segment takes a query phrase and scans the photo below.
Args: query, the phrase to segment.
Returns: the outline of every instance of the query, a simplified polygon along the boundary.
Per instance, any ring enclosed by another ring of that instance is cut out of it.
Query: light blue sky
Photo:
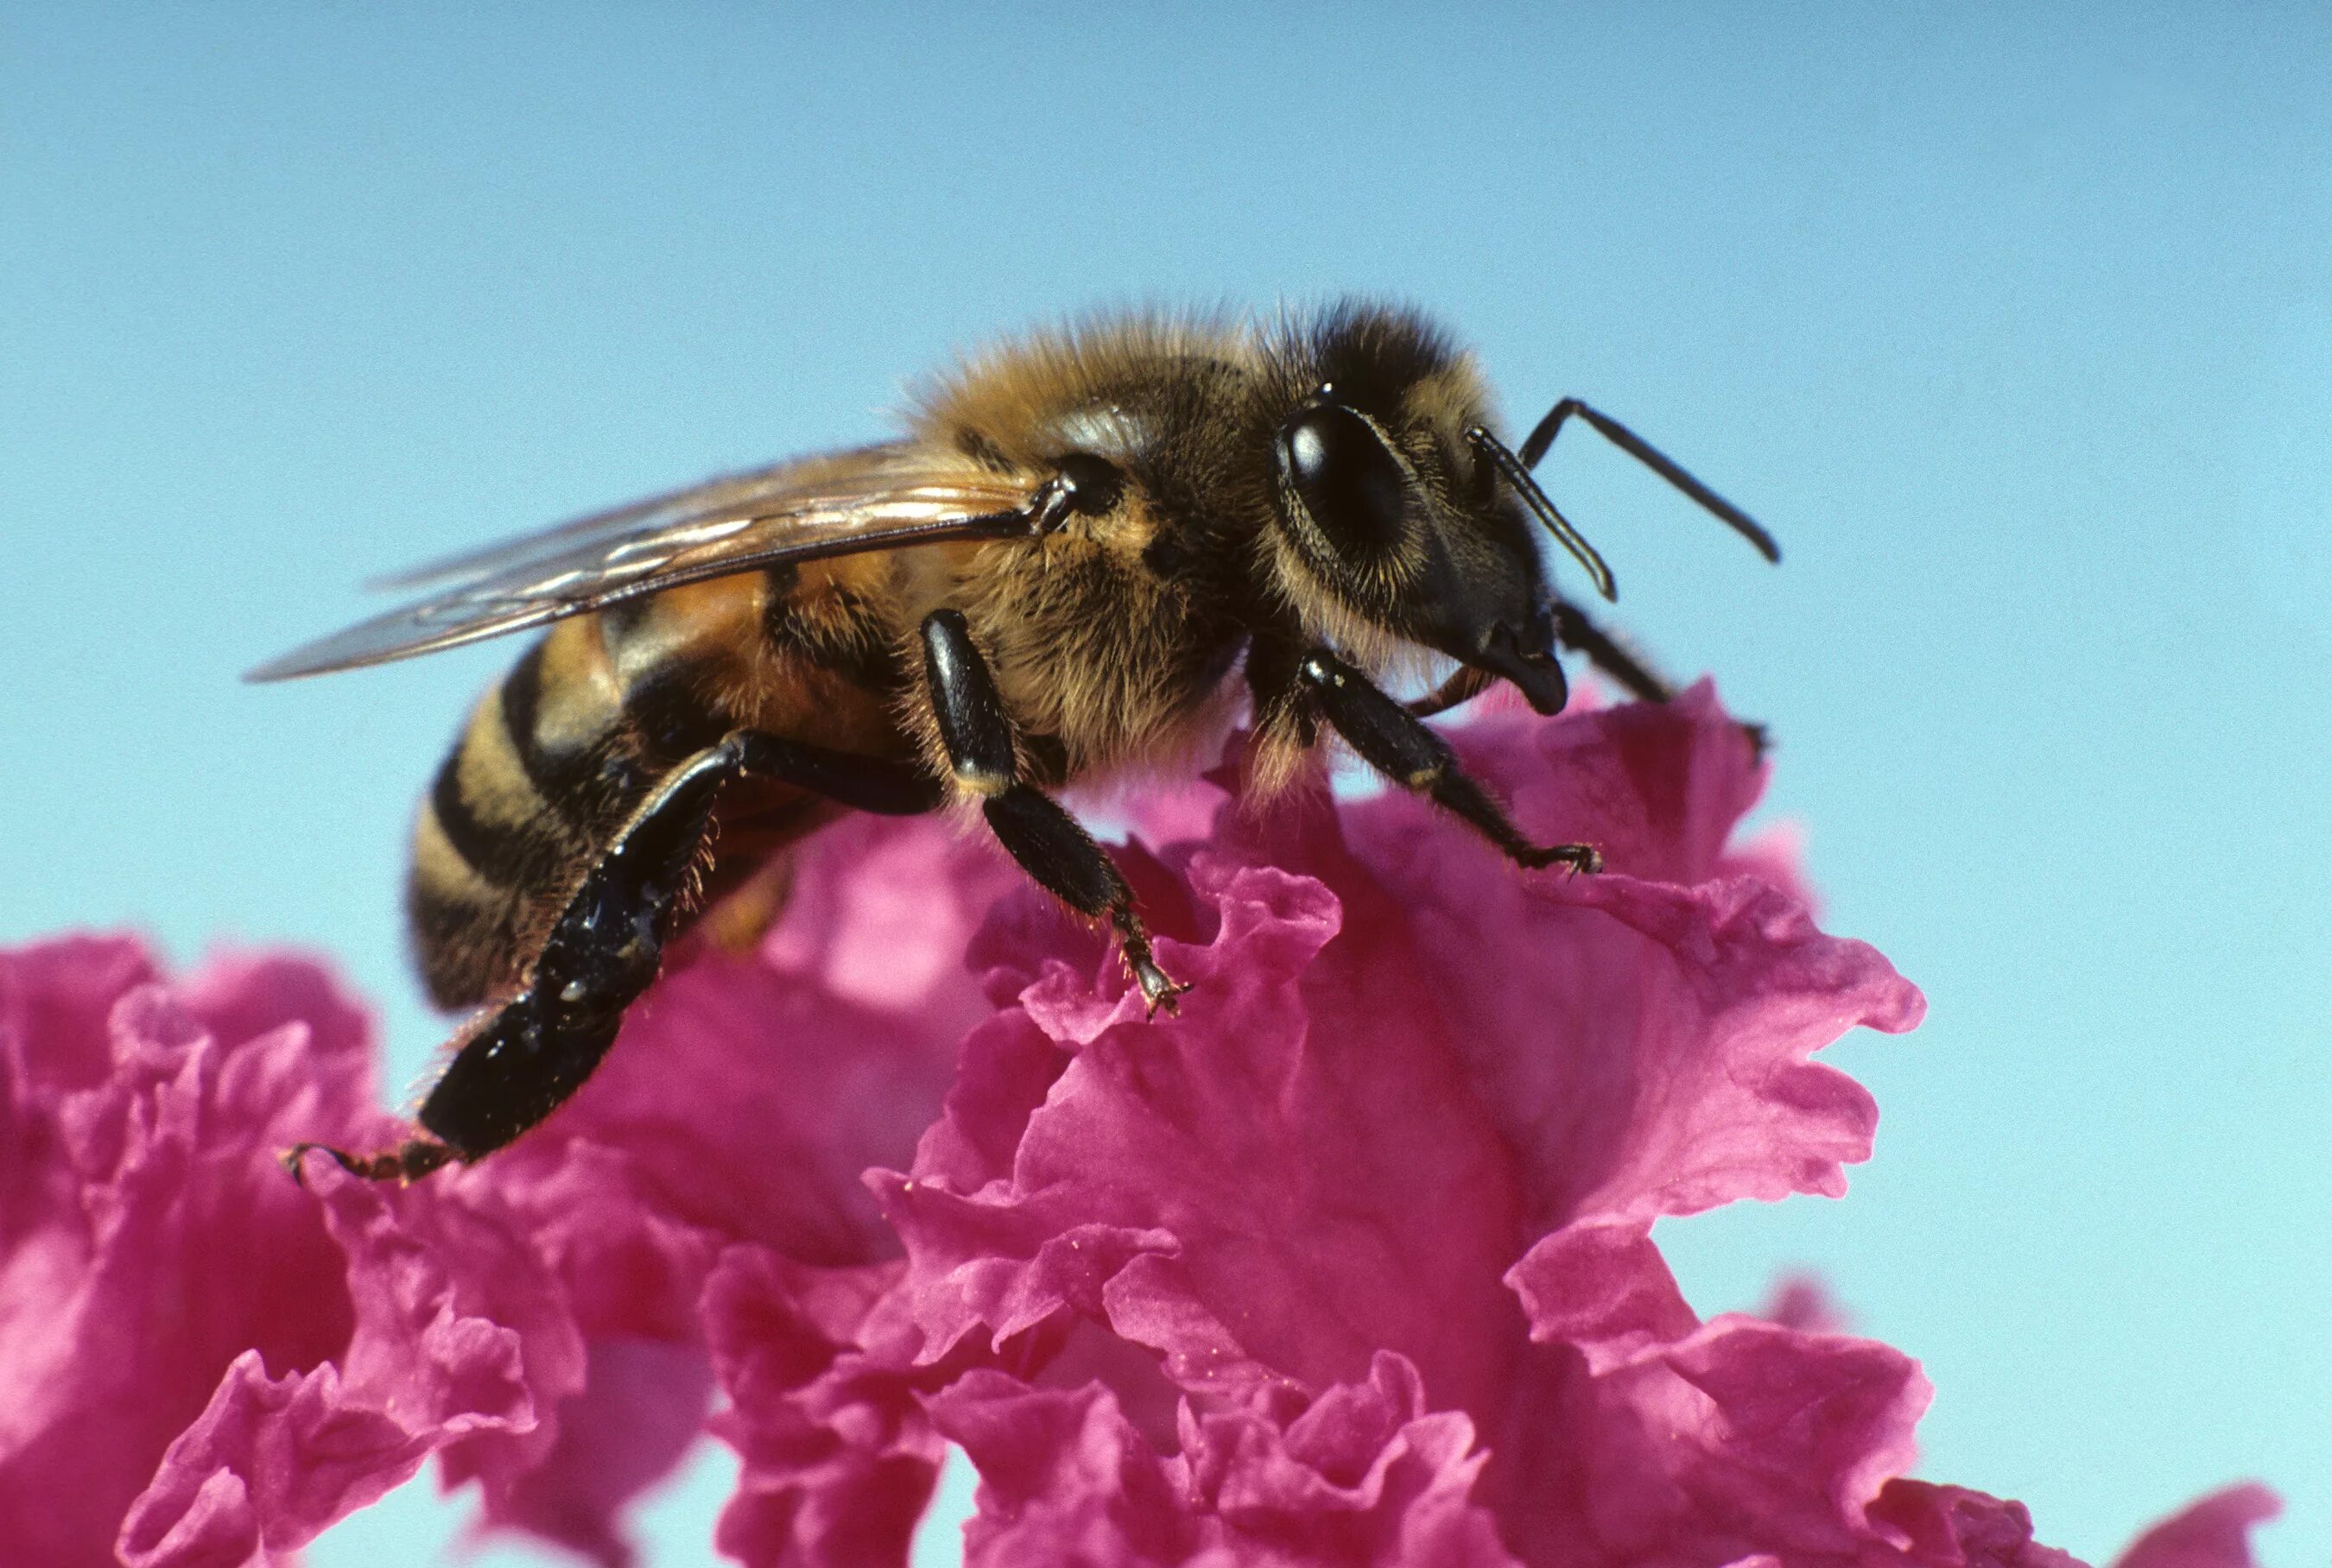
[[[359,612],[358,581],[382,569],[710,472],[875,433],[901,379],[998,329],[1107,301],[1308,299],[1355,288],[1429,303],[1480,347],[1518,420],[1573,392],[1636,422],[1777,528],[1790,554],[1778,573],[1612,452],[1566,440],[1547,483],[1618,567],[1629,622],[1681,670],[1707,670],[1780,739],[1774,813],[1804,822],[1832,927],[1878,942],[1931,997],[1921,1032],[1836,1050],[1883,1106],[1878,1153],[1845,1202],[1741,1207],[1662,1232],[1703,1310],[1752,1304],[1781,1266],[1819,1267],[1868,1331],[1922,1356],[1938,1386],[1923,1472],[2027,1499],[2047,1540],[2101,1558],[2145,1520],[2231,1478],[2262,1476],[2292,1502],[2264,1549],[2276,1568],[2332,1559],[2332,20],[2322,6],[2021,8],[1914,18],[1907,8],[1539,7],[1430,23],[1369,7],[861,12],[849,20],[712,7],[48,7],[18,3],[0,18],[0,939],[82,923],[138,922],[188,957],[216,935],[325,947],[386,1008],[400,1075],[435,1042],[400,962],[397,870],[409,803],[502,646],[289,689],[239,687],[240,669]],[[415,1494],[318,1550],[327,1566],[453,1527]],[[658,1515],[655,1562],[701,1561],[712,1461]]]

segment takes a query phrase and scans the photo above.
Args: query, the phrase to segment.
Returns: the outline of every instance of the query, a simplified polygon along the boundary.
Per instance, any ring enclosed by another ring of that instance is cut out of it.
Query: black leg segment
[[[363,1157],[324,1147],[346,1170],[373,1179],[413,1180],[453,1160],[472,1160],[500,1148],[545,1119],[586,1081],[613,1043],[628,1006],[653,983],[722,786],[744,774],[762,776],[833,798],[853,808],[891,815],[934,810],[944,795],[940,783],[899,762],[855,756],[758,732],[738,731],[677,766],[638,810],[589,870],[550,930],[524,988],[482,1018],[463,1041],[416,1117],[424,1134],[397,1149]],[[299,1158],[312,1145],[301,1144],[285,1155],[296,1176]]]
[[[738,773],[794,786],[857,811],[884,815],[917,815],[937,810],[946,796],[941,784],[913,764],[842,752],[760,731],[744,730],[732,733],[722,745],[733,749]]]
[[[1594,667],[1605,673],[1633,697],[1641,701],[1665,703],[1673,700],[1677,692],[1674,684],[1655,671],[1621,641],[1574,604],[1558,599],[1553,606],[1557,639],[1565,647],[1584,654]],[[1763,724],[1745,722],[1739,725],[1756,758],[1762,759],[1770,748],[1770,736]]]
[[[1124,959],[1151,1011],[1174,1008],[1173,997],[1189,987],[1170,978],[1155,962],[1147,932],[1133,905],[1132,893],[1106,853],[1065,810],[1039,790],[1017,783],[983,802],[983,813],[999,840],[1029,876],[1072,908],[1089,917],[1107,917],[1117,933]]]
[[[587,1079],[612,1044],[626,1008],[656,977],[671,917],[699,851],[718,789],[741,772],[737,746],[725,742],[693,757],[665,780],[588,875],[551,930],[527,986],[466,1040],[420,1108],[419,1124],[463,1157],[470,1159],[503,1145],[546,1117]]]
[[[1009,718],[988,666],[970,638],[968,623],[960,611],[940,610],[926,617],[921,628],[931,700],[956,782],[975,794],[991,797],[1009,788],[1018,779],[1018,761]]]
[[[1188,988],[1172,981],[1155,963],[1147,933],[1133,906],[1132,892],[1104,851],[1066,812],[1042,792],[1021,781],[1010,722],[993,679],[960,612],[941,609],[926,618],[922,627],[931,700],[955,781],[981,800],[983,813],[1000,843],[1032,878],[1068,906],[1089,917],[1106,917],[1118,934],[1124,958],[1151,1010],[1173,1007],[1173,995]]]
[[[1574,604],[1558,598],[1552,605],[1557,639],[1563,646],[1584,654],[1593,667],[1606,674],[1631,696],[1641,701],[1666,703],[1677,695],[1674,685],[1656,673],[1620,641]]]
[[[1507,818],[1502,807],[1462,767],[1444,738],[1353,668],[1324,651],[1315,651],[1302,660],[1297,675],[1331,725],[1375,769],[1403,787],[1423,794],[1470,822],[1512,860],[1533,869],[1563,862],[1583,873],[1601,870],[1600,852],[1586,844],[1532,845]]]

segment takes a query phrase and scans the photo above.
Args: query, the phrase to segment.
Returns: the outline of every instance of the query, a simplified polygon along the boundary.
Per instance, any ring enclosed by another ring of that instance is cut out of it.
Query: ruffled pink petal
[[[0,1531],[59,1562],[116,1560],[149,1566],[270,1562],[440,1453],[446,1482],[480,1481],[488,1526],[530,1529],[615,1568],[629,1560],[621,1512],[710,1423],[743,1460],[719,1542],[749,1564],[901,1564],[948,1437],[981,1466],[974,1563],[1547,1564],[1549,1568],[2069,1568],[2015,1503],[1902,1478],[1928,1389],[1915,1363],[1802,1299],[1703,1323],[1650,1240],[1653,1221],[1747,1197],[1838,1192],[1872,1135],[1869,1097],[1811,1056],[1849,1027],[1909,1028],[1923,1004],[1878,954],[1814,927],[1788,845],[1732,843],[1764,779],[1747,741],[1704,687],[1667,708],[1578,711],[1551,722],[1490,702],[1452,738],[1535,839],[1597,841],[1609,874],[1521,873],[1459,826],[1400,791],[1343,805],[1302,796],[1259,813],[1199,783],[1111,807],[1161,847],[1118,852],[1171,973],[1196,984],[1178,1013],[1147,1017],[1109,940],[1029,889],[990,844],[936,822],[842,822],[804,848],[785,917],[750,955],[696,953],[646,998],[603,1072],[540,1132],[483,1164],[391,1193],[310,1162],[311,1193],[283,1183],[266,1155],[297,1136],[378,1145],[367,1022],[318,969],[293,960],[228,958],[169,988],[136,943],[83,938],[0,956]],[[2267,1494],[2236,1487],[2150,1533],[2122,1568],[2239,1568]]]
[[[1533,1221],[1595,1208],[1596,1224],[1687,1210],[1748,1193],[1837,1189],[1839,1162],[1868,1153],[1869,1102],[1849,1080],[1804,1058],[1856,1022],[1903,1028],[1916,1016],[1916,994],[1867,947],[1823,936],[1779,893],[1739,879],[1691,889],[1615,878],[1523,877],[1405,801],[1381,800],[1344,812],[1358,838],[1349,851],[1327,813],[1300,806],[1259,824],[1227,814],[1212,848],[1183,852],[1190,912],[1157,923],[1206,941],[1161,944],[1171,969],[1195,984],[1178,1016],[1144,1021],[1101,949],[1007,903],[1003,924],[1028,951],[990,955],[992,969],[1022,981],[1017,1007],[966,1041],[961,1088],[908,1174],[879,1178],[886,1212],[906,1243],[926,1356],[1011,1340],[1061,1313],[1094,1316],[1166,1354],[1168,1375],[1186,1388],[1234,1392],[1258,1375],[1315,1387],[1363,1375],[1376,1349],[1395,1349],[1420,1367],[1436,1401],[1495,1419],[1521,1335],[1515,1304],[1488,1286],[1528,1243]],[[1590,734],[1564,749],[1583,806],[1545,830],[1649,841],[1658,813],[1630,788],[1676,773],[1709,782],[1658,808],[1693,819],[1668,827],[1715,866],[1730,821],[1754,799],[1755,783],[1739,732],[1705,699],[1645,718],[1601,716],[1517,734],[1620,726],[1621,741]],[[1671,1332],[1696,1321],[1672,1298]]]
[[[1509,1276],[1530,1314],[1534,1338],[1562,1348],[1528,1363],[1510,1426],[1484,1485],[1512,1539],[1526,1542],[1533,1563],[1601,1568],[1647,1562],[1775,1561],[1783,1564],[1916,1564],[1922,1568],[2080,1568],[2071,1556],[2037,1543],[2023,1506],[1966,1489],[1899,1478],[1914,1457],[1913,1428],[1931,1392],[1914,1362],[1891,1347],[1820,1328],[1729,1314],[1703,1326],[1691,1320],[1647,1234],[1636,1227],[1574,1225],[1540,1243]],[[1548,1459],[1531,1456],[1586,1455],[1567,1486],[1544,1486]],[[1834,1311],[1824,1298],[1798,1305],[1821,1320]]]
[[[637,1555],[620,1522],[624,1505],[671,1471],[702,1436],[715,1392],[712,1367],[702,1349],[690,1344],[606,1335],[589,1341],[584,1391],[558,1406],[558,1442],[531,1468],[513,1462],[502,1475],[499,1454],[487,1456],[475,1470],[488,1480],[493,1503],[484,1522],[492,1527],[518,1529],[559,1544],[607,1568],[625,1568]],[[464,1452],[476,1439],[446,1452],[444,1483],[453,1487],[470,1473]]]
[[[1487,1483],[1515,1540],[1535,1563],[1615,1565],[1647,1561],[1716,1561],[1773,1551],[1789,1562],[1848,1562],[1868,1549],[1904,1544],[1868,1512],[1883,1486],[1912,1462],[1912,1430],[1930,1394],[1914,1362],[1888,1346],[1840,1335],[1811,1334],[1741,1315],[1699,1324],[1685,1307],[1647,1233],[1639,1227],[1572,1225],[1539,1243],[1508,1276],[1529,1312],[1532,1337],[1560,1351],[1531,1358],[1505,1427],[1489,1434],[1496,1463]]]
[[[2275,1518],[2282,1510],[2281,1501],[2271,1490],[2255,1482],[2231,1487],[2204,1497],[2144,1533],[2117,1561],[2114,1568],[2251,1568],[2255,1562],[2249,1537],[2252,1527]]]
[[[387,1120],[373,1111],[368,1026],[320,968],[300,960],[224,957],[177,988],[165,987],[143,946],[129,938],[75,937],[0,955],[0,1532],[32,1561],[110,1563],[124,1516],[179,1432],[203,1413],[223,1377],[302,1376],[344,1346],[354,1318],[342,1261],[314,1206],[274,1165],[273,1151],[300,1133],[356,1138],[378,1136]],[[254,1518],[261,1504],[221,1483],[207,1495],[215,1519]]]
[[[1542,1240],[1508,1272],[1507,1280],[1524,1307],[1532,1337],[1544,1343],[1567,1343],[1581,1352],[1590,1372],[1598,1374],[1631,1364],[1647,1352],[1679,1341],[1700,1327],[1700,1320],[1686,1302],[1643,1221],[1611,1219],[1578,1221]]]
[[[179,1563],[178,1548],[226,1475],[240,1487],[260,1544],[275,1553],[297,1547],[334,1520],[408,1478],[429,1453],[473,1437],[502,1432],[523,1438],[528,1467],[548,1454],[557,1433],[550,1413],[582,1388],[584,1349],[562,1297],[521,1233],[444,1188],[390,1192],[351,1179],[318,1159],[309,1176],[323,1201],[326,1222],[345,1253],[355,1322],[338,1357],[311,1373],[271,1378],[252,1356],[239,1361],[200,1415],[174,1443],[122,1525],[121,1555],[139,1568]],[[216,1527],[202,1525],[200,1539],[215,1538]]]
[[[978,1511],[963,1530],[967,1568],[1077,1563],[1082,1568],[1143,1568],[1194,1562],[1209,1532],[1177,1461],[1161,1459],[1121,1415],[1115,1395],[1097,1383],[1074,1390],[1033,1388],[1000,1373],[973,1370],[929,1401],[932,1418],[948,1438],[961,1445],[979,1470]]]
[[[899,1272],[896,1265],[824,1270],[794,1263],[762,1247],[740,1246],[724,1254],[706,1289],[703,1311],[722,1388],[731,1403],[712,1426],[743,1460],[739,1489],[722,1516],[716,1541],[723,1552],[755,1568],[852,1568],[904,1562],[912,1533],[935,1483],[942,1445],[917,1398],[917,1382],[898,1370],[899,1356],[871,1355],[860,1346],[886,1338],[878,1316]]]
[[[1234,1561],[1453,1564],[1453,1568],[1503,1568],[1515,1561],[1505,1552],[1490,1512],[1468,1498],[1485,1457],[1476,1450],[1473,1423],[1458,1411],[1429,1411],[1417,1370],[1397,1354],[1381,1353],[1372,1359],[1367,1381],[1329,1388],[1283,1429],[1255,1408],[1226,1410],[1202,1417],[1185,1412],[1183,1457],[1193,1490],[1219,1516]]]
[[[1078,1313],[1161,1336],[1171,1375],[1187,1387],[1224,1386],[1258,1366],[1310,1386],[1364,1377],[1377,1348],[1399,1348],[1425,1365],[1429,1385],[1487,1392],[1514,1316],[1495,1277],[1516,1241],[1509,1174],[1458,1073],[1414,964],[1388,925],[1343,933],[1338,902],[1319,882],[1266,867],[1227,865],[1199,856],[1191,877],[1218,928],[1209,946],[1162,946],[1161,955],[1193,985],[1178,1015],[1143,1022],[1139,1000],[1121,995],[1100,1010],[1067,968],[1056,966],[1023,993],[1020,1022],[1008,1015],[966,1041],[965,1077],[973,1084],[1038,1079],[1000,1059],[1032,1056],[1031,1023],[1066,1064],[1021,1133],[1010,1177],[964,1193],[944,1173],[968,1145],[1001,1141],[965,1118],[1011,1106],[1000,1099],[957,1099],[913,1175],[880,1177],[887,1212],[906,1243],[926,1357],[948,1353],[967,1335],[987,1344],[1025,1334],[1056,1313]]]
[[[12,1106],[52,1107],[60,1095],[101,1084],[111,1070],[114,1048],[108,1023],[114,1004],[129,992],[160,978],[153,958],[143,941],[129,936],[72,935],[0,953],[0,1060],[6,1061]],[[0,1157],[21,1155],[27,1146],[13,1140],[0,1151]],[[13,1183],[5,1190],[13,1194],[22,1190]]]
[[[76,938],[0,956],[0,1063],[5,1063],[6,1157],[15,1161],[0,1273],[0,1531],[33,1561],[178,1564],[243,1562],[289,1550],[407,1477],[429,1451],[470,1435],[500,1429],[540,1458],[553,1436],[541,1413],[581,1385],[581,1346],[565,1307],[522,1239],[452,1189],[391,1194],[349,1181],[317,1159],[304,1192],[275,1163],[278,1150],[301,1137],[371,1145],[394,1133],[376,1107],[369,1023],[321,969],[298,958],[227,955],[169,986],[135,942]]]
[[[1421,962],[1444,977],[1441,1003],[1486,1106],[1520,1161],[1533,1223],[1544,1229],[1583,1213],[1643,1218],[1691,1212],[1740,1198],[1843,1193],[1842,1164],[1868,1158],[1877,1112],[1867,1092],[1841,1073],[1807,1060],[1814,1050],[1857,1025],[1894,1032],[1914,1027],[1925,1009],[1920,994],[1867,945],[1823,936],[1795,900],[1758,880],[1726,878],[1725,835],[1763,786],[1745,741],[1704,686],[1667,708],[1626,707],[1551,723],[1500,718],[1458,733],[1461,748],[1483,773],[1506,780],[1518,822],[1537,839],[1588,838],[1604,847],[1611,871],[1594,879],[1508,874],[1485,847],[1441,831],[1413,799],[1388,794],[1345,813],[1354,849],[1408,916]]]
[[[1180,1453],[1162,1459],[1120,1414],[1115,1396],[1097,1383],[1072,1391],[1032,1390],[994,1373],[972,1372],[928,1402],[942,1431],[965,1447],[981,1472],[978,1515],[965,1527],[970,1565],[1203,1563],[1276,1566],[1443,1563],[1454,1568],[1509,1568],[1491,1515],[1467,1499],[1482,1459],[1463,1414],[1428,1411],[1415,1368],[1390,1353],[1375,1358],[1363,1382],[1333,1385],[1289,1420],[1250,1406],[1180,1414]]]
[[[1888,1482],[1871,1509],[1872,1517],[1886,1526],[1901,1544],[1907,1560],[1924,1568],[2085,1568],[2077,1558],[2034,1542],[2029,1512],[2022,1504],[1964,1488],[1900,1478]]]

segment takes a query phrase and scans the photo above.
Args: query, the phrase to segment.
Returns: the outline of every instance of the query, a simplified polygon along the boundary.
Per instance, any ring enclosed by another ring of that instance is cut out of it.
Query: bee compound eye
[[[1313,519],[1339,548],[1363,554],[1384,549],[1398,541],[1405,526],[1407,478],[1399,462],[1368,421],[1351,409],[1333,404],[1314,404],[1298,412],[1282,428],[1278,453],[1285,475]]]
[[[1067,453],[1058,461],[1057,472],[1067,491],[1071,509],[1084,515],[1102,515],[1114,508],[1123,492],[1123,478],[1117,467],[1104,458],[1081,451]]]

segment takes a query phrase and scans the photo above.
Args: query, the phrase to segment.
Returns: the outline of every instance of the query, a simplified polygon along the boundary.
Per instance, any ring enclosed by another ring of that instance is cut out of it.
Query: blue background
[[[1805,823],[1831,927],[1878,942],[1932,998],[1922,1031],[1834,1050],[1883,1105],[1879,1150],[1844,1203],[1745,1204],[1661,1235],[1704,1311],[1753,1304],[1782,1266],[1818,1267],[1867,1331],[1921,1355],[1937,1384],[1922,1473],[2028,1499],[2045,1539],[2096,1559],[2204,1487],[2256,1474],[2291,1499],[2263,1550],[2281,1568],[2332,1559],[2332,1267],[2331,878],[2332,24],[2322,6],[2010,8],[1916,17],[1891,7],[1534,9],[1429,21],[1376,9],[863,11],[847,21],[732,8],[36,7],[0,17],[0,936],[133,921],[189,959],[217,935],[320,945],[386,1009],[397,1077],[417,1070],[436,1034],[403,971],[396,887],[408,809],[471,696],[511,654],[499,646],[320,683],[247,689],[240,669],[358,613],[368,574],[706,473],[874,434],[903,378],[1000,329],[1104,302],[1311,299],[1354,288],[1426,302],[1480,347],[1517,423],[1567,392],[1627,416],[1777,528],[1790,554],[1777,573],[1618,454],[1574,434],[1542,471],[1620,572],[1628,622],[1680,670],[1709,670],[1781,742],[1772,813]],[[413,1487],[325,1538],[313,1561],[350,1564],[444,1541],[460,1518]],[[697,1562],[727,1464],[710,1452],[654,1513],[655,1562]]]

